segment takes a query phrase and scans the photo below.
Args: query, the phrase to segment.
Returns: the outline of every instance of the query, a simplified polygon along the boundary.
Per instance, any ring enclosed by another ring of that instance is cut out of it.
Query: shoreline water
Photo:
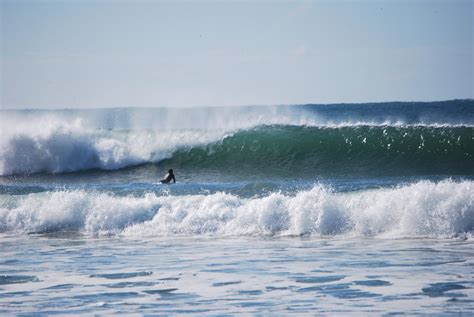
[[[107,314],[185,314],[189,315],[252,314],[305,315],[324,314],[468,314],[474,309],[472,271],[474,248],[473,241],[434,239],[370,239],[352,238],[228,238],[224,239],[184,237],[136,239],[132,238],[33,235],[1,237],[0,310],[1,314]]]

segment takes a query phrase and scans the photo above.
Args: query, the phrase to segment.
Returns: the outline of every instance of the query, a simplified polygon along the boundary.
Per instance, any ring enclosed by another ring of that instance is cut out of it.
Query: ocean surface
[[[0,110],[0,315],[34,316],[49,315],[191,315],[222,316],[239,314],[258,315],[322,315],[473,314],[474,303],[474,100],[436,102],[191,108],[128,108],[73,110]],[[158,182],[173,167],[178,183],[169,185]]]

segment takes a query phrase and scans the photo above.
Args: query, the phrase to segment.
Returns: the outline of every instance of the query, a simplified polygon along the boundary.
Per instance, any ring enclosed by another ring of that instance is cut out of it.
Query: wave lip
[[[460,236],[471,236],[474,231],[474,181],[455,182],[446,180],[437,183],[424,181],[401,187],[345,193],[336,193],[320,185],[292,196],[274,193],[265,197],[243,198],[222,192],[210,195],[158,196],[151,194],[139,197],[117,197],[107,193],[88,192],[81,190],[36,193],[22,196],[3,196],[0,202],[0,232],[53,232],[67,230],[75,230],[88,234],[117,234],[127,236],[171,235],[258,236],[298,236],[302,235],[325,236],[329,235],[370,236],[389,238],[420,237],[445,238]]]

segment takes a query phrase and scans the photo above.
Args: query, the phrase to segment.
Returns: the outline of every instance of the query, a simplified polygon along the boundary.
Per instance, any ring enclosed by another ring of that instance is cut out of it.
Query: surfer
[[[167,174],[165,175],[164,179],[160,180],[160,182],[166,184],[171,182],[172,179],[174,184],[176,181],[173,171],[173,169],[169,169]]]

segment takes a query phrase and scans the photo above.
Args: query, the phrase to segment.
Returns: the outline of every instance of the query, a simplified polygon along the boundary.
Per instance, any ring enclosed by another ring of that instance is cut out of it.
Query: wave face
[[[103,109],[81,110],[6,110],[0,111],[0,176],[39,173],[57,173],[74,172],[94,169],[111,170],[152,163],[182,168],[190,172],[194,169],[205,169],[225,173],[243,174],[268,173],[281,176],[308,175],[312,177],[316,175],[413,175],[440,174],[473,175],[473,152],[474,100],[425,103],[402,103],[343,105],[322,105],[181,109]]]
[[[297,175],[315,176],[394,175],[425,175],[429,174],[468,175],[474,174],[474,152],[473,131],[472,127],[407,127],[365,126],[330,128],[285,126],[270,126],[240,132],[225,138],[220,142],[187,150],[178,150],[165,164],[190,169],[194,168],[203,169],[226,170],[233,173],[279,175],[291,177]]]
[[[72,172],[91,169],[111,170],[148,163],[172,166],[189,175],[197,171],[203,173],[225,173],[249,177],[249,175],[289,177],[347,176],[438,175],[474,175],[474,155],[473,128],[469,127],[383,126],[323,127],[286,126],[265,126],[233,133],[213,132],[174,131],[166,132],[97,130],[86,132],[79,129],[55,129],[36,135],[16,135],[7,141],[0,158],[2,163],[1,174],[6,175],[44,172],[51,173]]]
[[[321,185],[290,195],[273,193],[263,197],[241,198],[232,194],[218,193],[207,195],[161,196],[151,193],[140,196],[115,196],[109,193],[92,192],[83,190],[57,191],[22,195],[13,195],[0,199],[0,233],[50,233],[72,230],[88,234],[116,234],[130,236],[210,235],[217,236],[278,236],[311,235],[316,236],[337,235],[370,236],[389,238],[412,237],[438,237],[471,236],[474,229],[474,181],[455,182],[446,180],[439,182],[422,181],[412,184],[394,188],[377,189],[354,192],[337,193]]]

